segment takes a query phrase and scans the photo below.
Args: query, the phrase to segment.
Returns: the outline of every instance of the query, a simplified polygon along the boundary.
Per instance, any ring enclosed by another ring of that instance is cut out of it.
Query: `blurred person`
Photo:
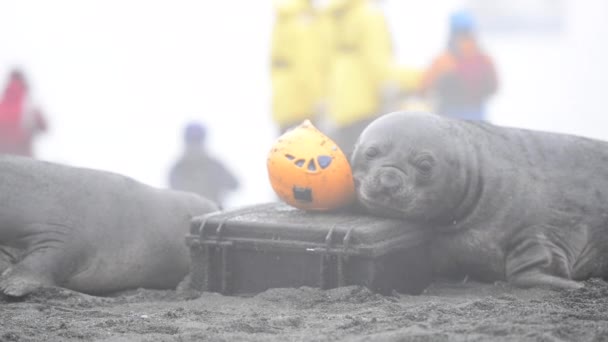
[[[498,86],[497,76],[492,59],[484,53],[479,44],[475,35],[476,27],[472,14],[466,11],[454,12],[450,17],[450,32],[446,51],[435,59],[425,73],[422,82],[420,92],[431,97],[437,113],[450,117],[472,120],[484,120],[486,116],[485,103],[496,91]]]
[[[309,0],[274,0],[276,18],[272,33],[271,58],[271,76],[273,96],[272,111],[272,118],[277,125],[281,134],[307,119],[315,123],[317,114],[321,106],[324,90],[324,48],[321,22]]]
[[[37,135],[47,130],[47,124],[40,110],[32,106],[28,84],[26,79],[22,71],[18,69],[13,69],[10,74],[1,99],[0,100],[0,154],[12,154],[30,157],[34,157],[33,148],[33,142]]]
[[[423,69],[400,65],[395,65],[391,73],[391,75],[397,90],[393,103],[384,106],[382,113],[388,113],[394,111],[401,111],[405,110],[410,111],[430,111],[430,107],[425,99],[420,96],[419,91],[424,71]]]
[[[328,80],[327,120],[333,128],[329,134],[346,154],[350,154],[356,140],[361,132],[382,111],[386,93],[393,97],[394,86],[390,79],[393,62],[393,53],[390,33],[383,13],[370,0],[329,0],[325,13],[329,23],[327,27],[331,51]]]
[[[191,192],[201,195],[215,202],[220,208],[224,208],[224,203],[225,197],[229,192],[234,191],[239,188],[239,182],[233,174],[217,159],[209,155],[205,148],[206,132],[205,126],[197,122],[191,122],[184,129],[183,137],[185,149],[182,155],[170,170],[169,180],[169,184],[172,189]]]

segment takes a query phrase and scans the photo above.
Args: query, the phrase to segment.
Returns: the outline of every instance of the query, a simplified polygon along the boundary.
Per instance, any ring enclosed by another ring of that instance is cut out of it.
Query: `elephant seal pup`
[[[0,156],[0,268],[0,291],[9,296],[22,296],[42,286],[58,286],[90,294],[100,294],[132,288],[174,288],[189,271],[190,257],[184,238],[188,230],[191,217],[217,210],[215,204],[194,194],[156,189],[119,175],[107,172],[72,167],[18,157]]]
[[[520,287],[547,286],[562,288],[577,288],[583,285],[575,280],[608,276],[608,143],[575,136],[493,126],[489,124],[456,120],[425,113],[396,112],[379,117],[362,132],[354,151],[352,162],[358,200],[372,214],[400,218],[411,224],[432,230],[431,252],[435,271],[440,275],[468,275],[483,281],[505,280]]]

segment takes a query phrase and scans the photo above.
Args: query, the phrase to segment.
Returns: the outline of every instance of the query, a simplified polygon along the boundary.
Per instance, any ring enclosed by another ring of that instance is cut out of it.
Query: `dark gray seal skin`
[[[58,286],[90,294],[101,294],[132,288],[174,288],[189,271],[190,257],[184,238],[188,231],[191,217],[217,210],[215,204],[194,194],[153,188],[123,176],[107,172],[66,166],[19,157],[0,156],[0,273],[0,291],[9,296],[22,296],[44,286]]]
[[[359,203],[372,214],[400,218],[411,224],[433,231],[431,244],[434,269],[439,275],[468,276],[484,281],[507,281],[520,287],[545,286],[560,288],[577,288],[583,285],[577,281],[593,277],[608,277],[608,143],[576,136],[494,126],[489,124],[450,119],[427,113],[396,112],[379,117],[362,132],[351,160]]]

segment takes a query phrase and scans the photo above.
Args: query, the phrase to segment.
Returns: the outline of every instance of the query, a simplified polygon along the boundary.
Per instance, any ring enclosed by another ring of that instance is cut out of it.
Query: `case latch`
[[[349,258],[349,252],[348,250],[351,246],[354,227],[348,229],[342,241],[342,248],[335,248],[333,244],[335,229],[336,225],[333,225],[328,232],[325,238],[325,243],[324,248],[320,248],[321,252],[320,283],[320,288],[325,289],[331,288],[335,286],[341,287],[347,285],[347,265]],[[332,270],[336,270],[335,271],[332,278]]]
[[[346,273],[346,266],[348,262],[349,256],[348,251],[347,251],[350,247],[352,239],[352,232],[355,227],[350,227],[346,233],[343,239],[342,248],[342,253],[338,254],[337,267],[337,273],[338,287],[345,286],[347,284]]]
[[[332,244],[334,232],[336,225],[333,225],[328,232],[325,238],[325,248],[323,253],[321,253],[320,278],[320,283],[319,285],[321,289],[328,289],[332,287],[331,274],[332,265],[335,263],[335,256],[329,252],[332,250]]]
[[[213,214],[203,216],[200,224],[197,224],[193,221],[191,225],[191,234],[187,239],[188,244],[190,245],[191,255],[193,262],[191,266],[192,282],[191,286],[195,289],[205,291],[214,291],[218,286],[221,293],[227,294],[231,291],[230,286],[232,274],[231,265],[231,258],[232,254],[230,250],[233,244],[233,241],[224,241],[222,238],[225,225],[228,218],[221,220],[214,232],[215,234],[210,233],[210,225],[207,225],[208,220]],[[218,277],[212,279],[219,279],[219,284],[211,284],[211,278],[217,273]],[[198,231],[198,238],[193,237]],[[215,260],[219,261],[214,265]]]

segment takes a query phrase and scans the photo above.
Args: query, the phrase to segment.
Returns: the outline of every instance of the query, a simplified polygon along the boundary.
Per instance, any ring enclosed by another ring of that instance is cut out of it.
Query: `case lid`
[[[268,203],[200,216],[193,219],[191,232],[193,237],[198,236],[199,243],[210,244],[218,244],[222,241],[228,241],[243,248],[249,247],[257,249],[272,248],[296,249],[303,248],[308,252],[357,255],[374,257],[385,254],[395,249],[414,247],[427,241],[427,232],[399,220],[363,215],[346,211],[338,212],[310,212],[294,208],[282,203]]]

